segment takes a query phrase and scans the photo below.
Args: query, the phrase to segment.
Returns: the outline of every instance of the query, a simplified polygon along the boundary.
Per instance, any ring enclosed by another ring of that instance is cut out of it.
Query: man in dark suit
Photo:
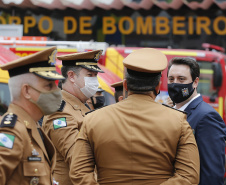
[[[202,96],[197,93],[197,89],[199,81],[200,71],[198,63],[192,58],[187,57],[183,58],[176,57],[171,60],[169,64],[168,71],[168,89],[169,95],[175,105],[175,108],[187,112],[187,120],[191,126],[193,130],[196,140],[198,146],[200,157],[200,181],[199,185],[224,185],[224,179],[225,149],[225,124],[218,112],[214,109],[208,104],[204,102]]]

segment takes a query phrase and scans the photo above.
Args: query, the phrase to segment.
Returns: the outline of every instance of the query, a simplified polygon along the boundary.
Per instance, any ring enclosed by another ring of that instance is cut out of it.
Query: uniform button
[[[29,122],[25,120],[24,122],[27,127],[29,124]]]
[[[35,169],[34,172],[37,173],[38,171],[38,169]]]
[[[74,105],[75,108],[78,108],[78,105]]]

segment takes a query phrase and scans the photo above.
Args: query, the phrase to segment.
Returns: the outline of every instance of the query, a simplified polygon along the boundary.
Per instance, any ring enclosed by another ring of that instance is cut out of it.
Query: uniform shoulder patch
[[[53,126],[54,130],[65,127],[67,127],[67,125],[66,118],[64,117],[56,119],[53,121]]]
[[[179,110],[175,108],[169,106],[165,104],[161,104],[164,106],[175,110],[181,112],[185,114],[187,114],[187,112]]]
[[[0,133],[0,146],[3,147],[7,148],[12,149],[14,144],[15,136],[8,134],[4,133]]]
[[[12,113],[8,113],[10,114],[5,115],[2,120],[0,126],[1,127],[12,127],[12,129],[15,125],[17,120],[17,115]]]
[[[60,106],[60,108],[56,111],[62,112],[66,104],[66,103],[63,99]]]

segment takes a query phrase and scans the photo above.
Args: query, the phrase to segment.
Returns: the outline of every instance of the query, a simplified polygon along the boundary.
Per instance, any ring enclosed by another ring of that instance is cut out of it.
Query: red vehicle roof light
[[[215,50],[223,53],[225,52],[225,49],[222,47],[215,45],[207,43],[203,43],[202,46],[204,48],[209,51]]]

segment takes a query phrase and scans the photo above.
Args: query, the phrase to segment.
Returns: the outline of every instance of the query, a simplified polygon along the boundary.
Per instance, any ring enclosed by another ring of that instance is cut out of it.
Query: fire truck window
[[[212,66],[210,62],[206,62],[200,61],[202,62],[198,62],[200,67],[200,73],[199,84],[197,89],[198,93],[199,93],[206,96],[210,96],[216,91],[213,88],[212,82],[213,80],[213,73]]]
[[[0,116],[1,116],[7,111],[10,101],[10,94],[8,86],[8,84],[2,83],[0,83]]]

